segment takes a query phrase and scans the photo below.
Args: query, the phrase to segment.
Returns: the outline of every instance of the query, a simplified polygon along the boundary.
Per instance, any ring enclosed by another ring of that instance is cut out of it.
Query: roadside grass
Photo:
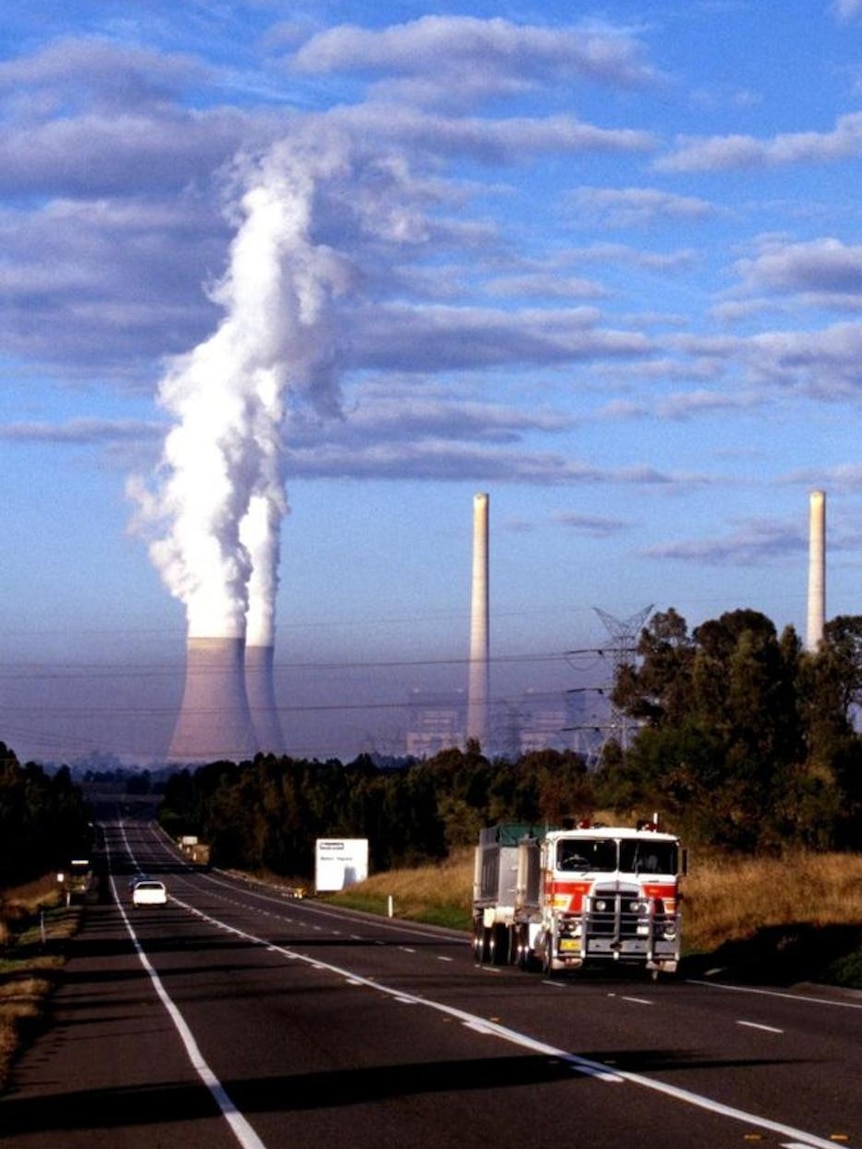
[[[682,879],[684,959],[694,972],[720,968],[767,980],[811,979],[862,988],[862,854],[820,854],[800,852],[769,858],[744,858],[694,850],[689,852],[689,873]],[[466,848],[440,864],[376,874],[344,891],[327,897],[338,904],[387,915],[391,897],[393,917],[447,925],[461,930],[470,930],[473,871],[473,851]]]
[[[0,1092],[6,1087],[13,1061],[27,1037],[43,1019],[48,999],[63,963],[62,943],[74,934],[80,921],[81,905],[67,907],[62,903],[54,874],[15,889],[0,890]]]
[[[397,869],[372,876],[346,890],[326,897],[338,904],[377,914],[388,915],[391,897],[393,917],[420,921],[466,931],[471,928],[471,915],[473,870],[472,849],[454,851],[449,858],[438,863],[411,869]]]

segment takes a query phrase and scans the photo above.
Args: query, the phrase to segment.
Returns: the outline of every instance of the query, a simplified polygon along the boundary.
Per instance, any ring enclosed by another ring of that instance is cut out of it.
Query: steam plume
[[[321,417],[339,414],[341,357],[335,318],[335,302],[352,294],[360,281],[357,258],[367,240],[379,259],[386,243],[416,242],[425,232],[411,222],[410,183],[403,164],[364,152],[344,133],[318,120],[311,134],[278,144],[261,159],[237,162],[236,234],[230,248],[228,270],[210,294],[225,314],[216,331],[190,352],[173,360],[159,386],[158,399],[176,422],[166,437],[161,464],[151,484],[130,484],[141,508],[139,522],[155,535],[148,550],[169,591],[186,606],[189,640],[229,637],[263,653],[252,661],[271,667],[282,521],[286,513],[284,435],[291,404],[306,403]],[[374,277],[363,267],[364,284]]]

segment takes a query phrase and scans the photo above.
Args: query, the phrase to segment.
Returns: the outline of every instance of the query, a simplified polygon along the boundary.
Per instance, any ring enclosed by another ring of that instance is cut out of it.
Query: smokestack
[[[240,761],[254,756],[258,748],[246,693],[244,666],[244,639],[227,637],[189,637],[187,641],[186,678],[182,704],[168,752],[169,760],[181,762],[209,762],[219,760]]]
[[[486,747],[488,728],[489,664],[489,495],[484,493],[473,496],[473,542],[470,653],[468,691],[467,737],[478,741],[482,748]]]
[[[259,748],[262,752],[277,755],[284,754],[284,739],[278,715],[274,686],[274,649],[271,645],[259,646],[246,645],[245,654],[245,667],[246,689],[250,714]]]
[[[809,532],[809,567],[806,648],[809,652],[816,652],[823,637],[825,616],[825,503],[826,497],[824,491],[814,490],[810,495]]]

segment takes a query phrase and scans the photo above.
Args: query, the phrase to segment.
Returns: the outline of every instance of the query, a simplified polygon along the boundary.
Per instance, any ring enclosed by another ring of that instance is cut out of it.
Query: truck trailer
[[[499,965],[514,964],[525,970],[541,969],[548,975],[589,966],[629,965],[656,975],[675,972],[680,958],[680,877],[685,868],[685,855],[676,836],[660,831],[655,821],[640,823],[637,828],[613,827],[581,822],[572,828],[541,829],[521,824],[503,824],[482,830],[475,855],[473,903],[473,949],[477,962]]]

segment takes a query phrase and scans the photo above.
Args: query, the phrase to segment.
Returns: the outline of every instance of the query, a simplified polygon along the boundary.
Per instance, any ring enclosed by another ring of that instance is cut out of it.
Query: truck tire
[[[545,934],[544,944],[542,949],[541,966],[542,972],[545,977],[552,980],[556,974],[553,964],[553,950],[552,939],[550,935]]]
[[[488,949],[488,930],[484,927],[480,918],[474,921],[473,938],[472,945],[475,961],[480,964],[484,964],[489,960]]]
[[[499,966],[508,964],[510,945],[509,928],[504,924],[497,923],[490,929],[489,954],[488,960],[491,964]]]
[[[516,935],[516,955],[515,959],[516,963],[521,970],[526,972],[530,970],[532,965],[531,961],[532,957],[529,945],[529,927],[522,925],[517,928]]]

